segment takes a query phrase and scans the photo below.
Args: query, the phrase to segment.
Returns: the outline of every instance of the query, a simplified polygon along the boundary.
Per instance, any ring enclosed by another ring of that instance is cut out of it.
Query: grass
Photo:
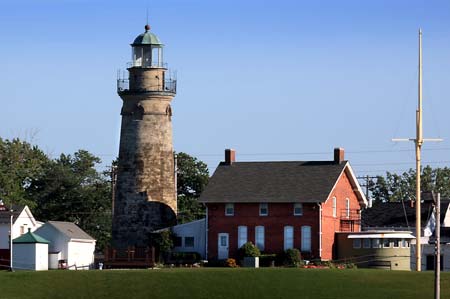
[[[130,298],[246,298],[350,298],[367,299],[371,298],[384,299],[418,298],[422,299],[433,298],[433,272],[409,272],[374,270],[340,270],[277,268],[246,269],[214,268],[202,268],[199,269],[124,270],[94,271],[57,271],[35,272],[0,272],[0,298]],[[450,273],[441,273],[441,298],[450,298]]]

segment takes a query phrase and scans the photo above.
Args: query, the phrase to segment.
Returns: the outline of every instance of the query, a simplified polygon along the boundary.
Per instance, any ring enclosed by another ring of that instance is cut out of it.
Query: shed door
[[[229,242],[229,234],[227,233],[219,233],[218,236],[218,259],[226,259],[228,258]]]

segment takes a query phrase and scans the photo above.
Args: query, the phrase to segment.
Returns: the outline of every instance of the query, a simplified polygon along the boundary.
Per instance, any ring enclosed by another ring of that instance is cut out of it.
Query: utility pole
[[[114,215],[114,207],[116,190],[117,174],[117,167],[116,165],[112,165],[111,168],[111,182],[112,200],[111,213],[113,217]]]
[[[440,262],[441,264],[440,257],[440,203],[440,193],[437,193],[436,199],[433,192],[433,197],[435,204],[436,213],[435,242],[435,285],[434,287],[435,299],[440,299]]]
[[[13,212],[14,212],[11,204],[10,209],[10,238],[9,242],[10,248],[10,270],[11,272],[15,271],[13,269]]]
[[[421,272],[421,203],[421,191],[420,187],[421,183],[421,148],[424,141],[434,141],[438,142],[443,140],[441,139],[423,139],[422,120],[422,31],[423,30],[419,29],[419,59],[418,92],[418,107],[416,111],[416,138],[400,139],[392,139],[392,141],[411,141],[415,142],[416,160],[416,270]]]
[[[369,197],[369,191],[370,179],[375,179],[378,177],[376,176],[371,176],[368,175],[364,176],[358,176],[357,179],[364,180],[365,180],[365,183],[359,185],[362,187],[365,187],[366,191],[365,193],[367,200]]]

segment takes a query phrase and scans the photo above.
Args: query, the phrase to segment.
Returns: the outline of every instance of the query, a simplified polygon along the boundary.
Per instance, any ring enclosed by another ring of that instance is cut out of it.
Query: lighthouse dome
[[[150,31],[150,26],[146,24],[145,29],[146,31],[136,37],[132,45],[132,46],[147,45],[158,45],[162,46],[163,45],[157,36],[151,32]]]

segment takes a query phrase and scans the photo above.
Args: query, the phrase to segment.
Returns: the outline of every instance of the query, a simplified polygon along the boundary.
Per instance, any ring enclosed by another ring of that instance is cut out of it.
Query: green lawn
[[[367,299],[372,298],[383,299],[418,298],[422,299],[433,298],[433,272],[420,273],[377,270],[339,270],[276,268],[248,269],[209,268],[199,269],[124,270],[90,271],[57,271],[35,272],[0,272],[0,298],[169,298],[284,298],[350,298]],[[450,273],[442,273],[441,282],[441,298],[450,298]]]

